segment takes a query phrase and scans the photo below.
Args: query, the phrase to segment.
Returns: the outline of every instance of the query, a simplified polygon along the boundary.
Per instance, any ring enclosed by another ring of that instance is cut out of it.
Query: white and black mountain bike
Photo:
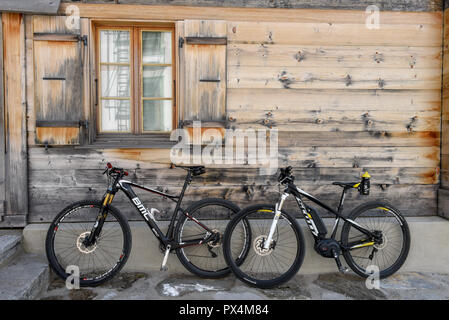
[[[336,211],[295,185],[291,166],[281,170],[278,180],[285,188],[279,200],[275,205],[267,204],[249,206],[243,210],[230,221],[226,230],[223,247],[226,261],[236,276],[245,283],[262,288],[268,288],[277,286],[287,281],[297,273],[303,261],[305,249],[304,238],[297,221],[293,216],[282,209],[285,201],[289,196],[293,195],[315,241],[314,250],[323,257],[335,259],[338,269],[343,272],[347,271],[340,261],[340,255],[342,254],[350,268],[360,276],[367,277],[377,271],[379,278],[388,277],[398,270],[406,260],[410,245],[410,232],[406,221],[397,208],[382,200],[365,203],[356,208],[347,216],[342,215],[343,206],[346,192],[351,189],[356,189],[362,194],[369,195],[369,176],[366,172],[361,182],[334,182],[333,184],[343,187],[340,203]],[[316,211],[302,201],[303,196],[337,217],[329,238],[323,221]],[[249,234],[250,250],[245,253],[244,262],[241,261],[241,253],[234,247],[244,238],[246,242]],[[340,240],[336,240],[337,228],[340,220],[344,220]]]
[[[121,168],[117,168],[108,163],[105,172],[109,182],[107,190],[101,201],[91,200],[79,201],[68,206],[59,213],[49,227],[46,239],[46,253],[51,267],[61,278],[66,279],[70,274],[66,271],[68,266],[75,266],[79,268],[81,286],[93,286],[101,284],[115,275],[125,264],[130,254],[132,243],[131,231],[127,220],[119,210],[111,205],[116,193],[121,190],[129,199],[160,243],[160,249],[164,254],[160,270],[166,270],[166,264],[169,253],[175,250],[180,261],[189,271],[201,277],[212,278],[222,277],[230,272],[223,255],[222,248],[223,232],[226,227],[226,223],[240,208],[230,201],[213,198],[204,199],[194,203],[186,209],[180,207],[185,192],[193,177],[205,173],[204,166],[174,166],[187,170],[185,181],[179,196],[172,195],[122,179],[129,174]],[[176,202],[176,206],[166,233],[161,232],[155,217],[159,210],[147,208],[133,191],[132,186]],[[232,248],[239,252],[239,262],[245,258],[249,248],[249,239],[240,239],[239,248]],[[248,234],[248,226],[244,224],[243,234]]]

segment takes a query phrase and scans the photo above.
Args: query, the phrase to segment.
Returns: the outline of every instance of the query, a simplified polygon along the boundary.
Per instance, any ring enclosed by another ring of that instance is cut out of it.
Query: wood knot
[[[348,86],[352,84],[352,80],[350,76],[351,75],[347,75],[345,78],[345,82],[346,86]]]

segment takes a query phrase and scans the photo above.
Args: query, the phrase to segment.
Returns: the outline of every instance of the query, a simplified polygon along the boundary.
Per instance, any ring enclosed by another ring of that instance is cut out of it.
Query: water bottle
[[[369,195],[370,189],[370,180],[371,176],[367,173],[369,172],[365,172],[362,176],[362,180],[360,186],[360,194],[365,195]]]

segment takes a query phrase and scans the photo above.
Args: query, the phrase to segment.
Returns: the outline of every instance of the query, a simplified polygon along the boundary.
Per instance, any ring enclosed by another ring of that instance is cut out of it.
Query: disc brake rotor
[[[267,237],[268,236],[263,235],[259,235],[254,241],[253,244],[253,248],[256,253],[257,254],[261,256],[266,256],[272,253],[273,249],[272,245],[271,247],[267,249],[264,248],[264,244]]]
[[[95,244],[89,247],[86,247],[83,243],[83,241],[91,234],[89,233],[91,232],[87,231],[83,233],[77,238],[76,244],[79,251],[85,254],[93,253],[92,252],[96,250],[97,245]]]

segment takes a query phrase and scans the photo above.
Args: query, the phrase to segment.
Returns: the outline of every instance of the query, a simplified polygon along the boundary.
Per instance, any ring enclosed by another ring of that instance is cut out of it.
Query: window
[[[175,127],[175,111],[174,98],[175,90],[174,86],[175,70],[173,55],[174,45],[174,29],[169,27],[152,28],[140,26],[124,27],[107,27],[98,27],[97,35],[98,39],[97,59],[98,71],[98,98],[97,123],[98,133],[118,133],[139,135],[153,133],[168,133]]]

